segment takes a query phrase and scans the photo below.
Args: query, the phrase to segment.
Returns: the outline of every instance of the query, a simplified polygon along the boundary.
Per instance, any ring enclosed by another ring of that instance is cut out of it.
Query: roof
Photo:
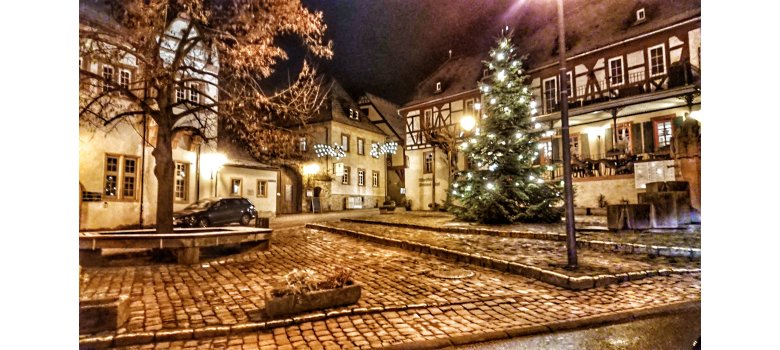
[[[366,116],[360,116],[357,120],[353,119],[348,116],[349,110],[352,109],[355,113],[359,113],[360,109],[357,103],[346,91],[337,80],[332,79],[327,99],[323,104],[318,113],[306,123],[311,124],[331,121],[359,128],[383,135],[386,133],[370,122]]]
[[[701,16],[701,0],[618,0],[611,1],[567,0],[564,5],[567,49],[567,58],[580,54],[696,17]],[[555,1],[543,0],[527,0],[513,16],[516,25],[514,29],[514,41],[521,55],[529,54],[525,62],[529,70],[556,63],[558,59],[557,5]],[[487,52],[481,54],[448,59],[426,78],[418,84],[411,99],[404,107],[418,104],[439,97],[445,97],[477,88],[477,81],[482,77],[483,61],[487,59]],[[635,11],[640,8],[645,8],[646,20],[638,24],[635,20]],[[442,83],[442,92],[435,91],[437,81]]]
[[[642,34],[650,32],[701,15],[701,0],[631,0],[609,1],[569,0],[564,4],[567,53],[567,58]],[[527,66],[531,69],[558,62],[557,46],[558,48],[557,7],[555,2],[544,0],[529,0],[520,13],[514,37],[521,54],[528,53]],[[640,8],[645,8],[646,20],[638,24],[635,19],[635,12]]]
[[[430,75],[417,85],[414,93],[410,102],[404,104],[404,107],[412,105],[439,96],[443,97],[452,95],[466,91],[477,89],[477,82],[482,78],[482,61],[487,58],[487,53],[481,53],[476,55],[454,57],[447,60]],[[441,92],[436,92],[436,82],[441,82]]]
[[[398,136],[404,135],[405,127],[404,119],[398,113],[398,105],[380,97],[367,92],[363,95],[376,109],[380,115]]]

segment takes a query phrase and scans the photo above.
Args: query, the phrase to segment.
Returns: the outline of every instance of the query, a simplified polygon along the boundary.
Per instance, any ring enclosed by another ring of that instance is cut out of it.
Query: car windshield
[[[212,201],[208,200],[202,200],[198,202],[196,202],[186,207],[186,209],[206,209],[210,207],[213,203]]]

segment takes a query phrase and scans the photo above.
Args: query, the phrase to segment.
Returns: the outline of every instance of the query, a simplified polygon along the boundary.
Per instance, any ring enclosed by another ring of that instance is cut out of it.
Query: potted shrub
[[[284,285],[270,291],[266,296],[266,314],[271,318],[296,314],[309,311],[353,304],[359,300],[361,293],[361,286],[355,283],[351,276],[351,270],[344,268],[336,268],[332,274],[321,279],[310,269],[295,269],[285,276]]]
[[[396,205],[395,201],[391,200],[388,196],[388,198],[386,198],[382,206],[378,207],[380,208],[380,214],[387,214],[395,210]]]

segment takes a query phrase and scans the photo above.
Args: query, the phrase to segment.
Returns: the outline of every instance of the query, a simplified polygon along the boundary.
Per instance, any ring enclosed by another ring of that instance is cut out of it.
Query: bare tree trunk
[[[156,233],[173,233],[173,189],[174,163],[172,157],[172,137],[170,127],[159,124],[156,145],[152,153],[156,162],[154,172],[158,183],[157,188]]]

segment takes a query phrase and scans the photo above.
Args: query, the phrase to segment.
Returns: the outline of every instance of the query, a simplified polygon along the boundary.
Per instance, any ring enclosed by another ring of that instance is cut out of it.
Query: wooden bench
[[[246,243],[257,243],[263,251],[269,249],[272,236],[272,230],[267,228],[238,227],[198,228],[181,228],[174,229],[174,233],[157,234],[153,229],[91,232],[79,232],[80,263],[88,265],[93,264],[98,261],[104,248],[132,248],[165,249],[173,251],[179,264],[194,264],[199,262],[200,248],[205,247],[213,247]]]

